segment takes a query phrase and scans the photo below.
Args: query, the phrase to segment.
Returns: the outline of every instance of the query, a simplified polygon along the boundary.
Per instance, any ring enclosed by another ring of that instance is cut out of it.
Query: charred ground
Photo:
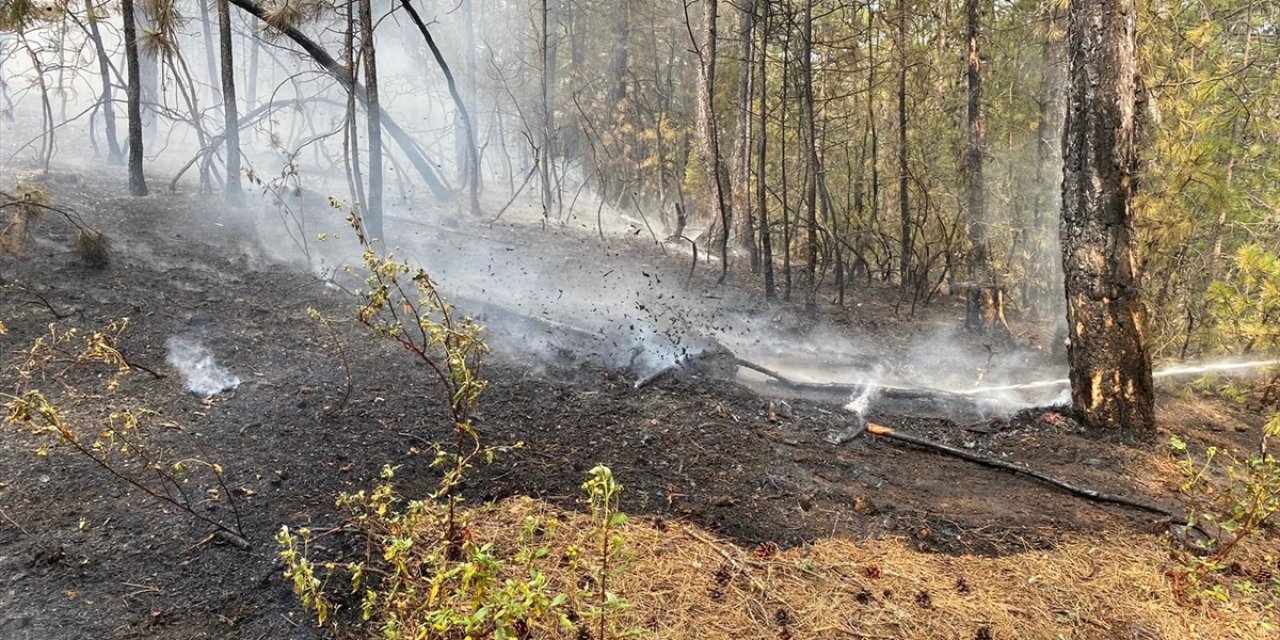
[[[10,335],[2,339],[7,363],[55,322],[87,331],[127,315],[133,322],[120,347],[131,361],[161,373],[161,379],[135,371],[112,396],[98,394],[102,372],[80,367],[47,388],[67,415],[84,425],[103,419],[113,404],[152,408],[196,434],[211,459],[225,467],[252,550],[205,540],[206,530],[186,516],[163,508],[63,450],[38,458],[30,439],[6,432],[0,445],[0,636],[7,638],[316,638],[280,573],[272,537],[280,525],[326,527],[337,523],[336,494],[367,487],[384,464],[400,465],[406,493],[425,492],[435,483],[429,444],[449,435],[441,404],[411,359],[372,338],[352,320],[352,297],[312,274],[264,256],[256,239],[207,206],[207,197],[167,193],[137,200],[124,196],[119,179],[61,173],[42,180],[58,203],[74,207],[113,238],[114,254],[108,269],[86,269],[67,250],[74,229],[51,217],[40,225],[31,257],[3,262],[0,315]],[[695,366],[637,391],[627,374],[566,351],[531,362],[502,348],[526,336],[495,335],[477,424],[489,444],[526,443],[475,474],[464,489],[471,503],[524,494],[574,508],[584,472],[600,461],[610,465],[625,486],[624,509],[654,519],[687,519],[742,544],[798,545],[822,537],[902,536],[920,548],[948,553],[1004,554],[1052,546],[1062,532],[1154,531],[1164,525],[1146,514],[1085,502],[1027,480],[865,436],[837,447],[823,438],[852,419],[836,404],[769,397],[725,379],[716,366]],[[872,412],[875,421],[1021,463],[1093,487],[1176,505],[1172,484],[1159,481],[1160,443],[1135,448],[1095,438],[1052,408],[979,423]],[[566,229],[486,228],[482,234],[554,260],[607,260],[626,270],[645,263],[678,283],[688,271],[687,258],[660,255],[637,239],[602,243]],[[237,390],[207,402],[186,392],[180,375],[164,365],[166,340],[177,334],[197,337],[244,380]],[[1169,398],[1165,426],[1194,439],[1236,444],[1257,434],[1258,418],[1220,404],[1187,411],[1186,401]],[[893,343],[904,341],[914,320],[895,318],[890,291],[860,290],[862,307],[825,321]],[[714,269],[701,267],[684,289],[690,296],[750,294],[713,287]],[[312,307],[331,319],[350,364],[349,376],[328,333],[308,316]],[[930,322],[960,322],[963,307],[947,300],[925,310]],[[207,514],[229,518],[229,500],[193,486]],[[783,325],[802,323],[780,306],[770,312]]]

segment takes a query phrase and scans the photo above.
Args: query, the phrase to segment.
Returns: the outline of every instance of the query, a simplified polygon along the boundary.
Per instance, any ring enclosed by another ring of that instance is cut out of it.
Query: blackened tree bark
[[[208,4],[208,0],[199,0],[198,5],[206,61],[207,78],[210,85],[210,96],[214,107],[218,106],[222,100],[217,89],[221,79],[219,68],[216,62],[215,47],[213,41],[211,21]]]
[[[97,55],[102,87],[100,98],[103,110],[105,132],[108,148],[108,165],[118,165],[123,162],[123,158],[117,135],[109,59],[97,23],[101,18],[92,0],[85,0],[87,27]]]
[[[463,173],[468,185],[471,213],[476,216],[480,215],[479,190],[479,157],[472,117],[449,66],[446,62],[429,29],[409,0],[401,0],[401,4],[409,14],[432,53],[434,59],[444,75],[448,89],[462,124],[465,137],[465,164]]]
[[[802,92],[800,110],[803,121],[806,165],[805,197],[806,253],[807,258],[804,274],[804,308],[811,313],[816,313],[817,264],[818,254],[817,203],[817,184],[820,165],[817,153],[818,142],[816,132],[814,102],[812,52],[812,18],[813,0],[807,0],[802,21],[799,62],[799,72]]]
[[[216,0],[218,16],[224,122],[224,132],[226,151],[226,169],[225,196],[228,202],[238,204],[244,201],[240,175],[241,165],[238,108],[236,100],[235,79],[235,68],[233,62],[233,49],[228,0]]]
[[[129,144],[128,164],[130,193],[134,196],[144,196],[149,193],[142,167],[143,155],[143,133],[141,109],[141,86],[139,56],[133,0],[122,0],[122,6],[124,41],[126,51],[128,132]]]
[[[719,226],[713,223],[712,230],[718,232],[718,245],[722,266],[719,282],[723,282],[727,277],[728,261],[728,239],[731,217],[729,206],[726,200],[727,183],[722,166],[718,130],[714,108],[717,37],[718,0],[703,0],[702,41],[700,45],[695,44],[695,50],[699,58],[700,66],[697,87],[698,95],[696,117],[697,124],[696,129],[699,146],[699,152],[712,198],[711,202],[716,209],[714,213]]]
[[[557,54],[553,51],[554,41],[550,32],[550,14],[552,9],[548,0],[541,0],[541,20],[539,53],[541,60],[541,105],[542,127],[541,145],[538,150],[538,165],[541,187],[541,199],[544,224],[550,218],[551,208],[554,201],[551,160],[552,154],[552,142],[555,136],[554,112],[551,102],[551,94],[555,81]]]
[[[346,89],[353,92],[358,100],[368,105],[366,88],[352,75],[350,68],[340,63],[316,42],[288,23],[269,19],[268,12],[264,7],[253,0],[229,0],[230,4],[234,5],[288,38],[296,44],[322,68]],[[435,196],[444,201],[453,201],[454,194],[434,171],[434,163],[414,140],[384,111],[379,109],[383,127],[396,143]]]
[[[1068,9],[1069,82],[1063,147],[1064,159],[1063,211],[1060,225],[1069,336],[1068,356],[1074,408],[1091,428],[1112,431],[1130,440],[1154,434],[1154,394],[1146,331],[1146,312],[1141,295],[1132,206],[1133,180],[1137,157],[1134,141],[1136,100],[1135,63],[1135,0],[1071,0]]]
[[[741,0],[739,4],[739,27],[738,31],[740,50],[738,84],[738,99],[736,105],[736,124],[732,164],[731,196],[732,208],[735,214],[734,225],[730,238],[736,252],[749,253],[753,273],[759,271],[759,255],[755,247],[751,206],[750,178],[752,122],[751,111],[755,65],[754,58],[755,0]]]
[[[359,0],[359,15],[364,78],[367,95],[366,102],[368,153],[367,183],[367,199],[362,210],[366,233],[370,239],[384,240],[382,213],[383,178],[381,133],[382,129],[378,84],[374,27],[371,8],[372,0]]]
[[[980,0],[965,0],[966,10],[966,123],[968,143],[964,161],[964,176],[966,184],[966,206],[968,239],[970,243],[969,264],[969,276],[976,281],[986,281],[988,274],[988,252],[985,234],[986,218],[984,172],[985,134],[982,118],[982,80],[979,42],[981,27],[981,17]]]
[[[770,16],[769,2],[765,0],[757,3],[760,9],[760,19],[758,25],[760,40],[758,59],[759,111],[759,123],[756,194],[759,223],[762,267],[764,271],[765,300],[776,300],[776,291],[771,234],[766,199],[767,194],[766,181],[767,137],[767,109],[768,87],[766,69],[768,55],[767,44]]]

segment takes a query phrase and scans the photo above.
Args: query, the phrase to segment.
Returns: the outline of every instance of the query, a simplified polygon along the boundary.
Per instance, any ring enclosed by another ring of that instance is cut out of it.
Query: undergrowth
[[[43,457],[65,449],[90,462],[117,481],[122,482],[212,528],[212,535],[242,548],[248,548],[235,496],[227,485],[223,467],[209,457],[200,442],[181,425],[147,408],[125,406],[113,396],[125,377],[137,369],[149,371],[129,362],[118,345],[129,324],[128,317],[82,336],[76,329],[50,324],[45,334],[20,353],[7,372],[14,385],[0,394],[4,407],[3,425],[31,438],[37,455]],[[53,390],[59,390],[64,397],[87,397],[95,407],[106,407],[106,419],[67,413],[56,399]],[[229,504],[231,512],[229,519],[219,518],[203,504],[205,500]],[[69,376],[75,372],[91,372],[99,387],[80,385]],[[192,481],[199,475],[208,476],[200,483],[211,485],[207,491],[192,490]],[[178,442],[160,432],[182,435]]]
[[[435,489],[423,498],[409,498],[396,491],[397,467],[385,466],[374,488],[340,495],[336,504],[348,514],[340,526],[325,532],[282,527],[276,537],[294,591],[318,625],[338,630],[370,626],[387,639],[518,639],[562,635],[603,640],[611,636],[610,620],[626,603],[607,587],[623,565],[624,540],[619,531],[626,518],[617,508],[621,487],[605,465],[592,469],[584,485],[592,515],[592,529],[562,557],[552,557],[548,543],[559,534],[557,521],[528,517],[514,539],[475,540],[459,489],[471,469],[512,448],[484,444],[471,418],[487,382],[479,375],[487,347],[473,318],[459,316],[424,270],[377,251],[365,236],[356,211],[347,218],[363,248],[363,281],[355,317],[378,338],[399,345],[416,359],[441,392],[441,402],[448,409],[453,435],[451,443],[437,444],[431,466],[441,473]],[[364,552],[319,561],[316,545],[327,536],[354,535]],[[561,563],[586,577],[575,586],[551,585],[547,572]]]
[[[1189,549],[1179,553],[1183,568],[1175,581],[1183,583],[1185,594],[1195,597],[1207,597],[1225,601],[1230,598],[1230,591],[1223,581],[1231,577],[1250,579],[1238,580],[1232,585],[1237,591],[1252,591],[1260,584],[1280,594],[1280,577],[1265,570],[1258,576],[1247,576],[1234,557],[1245,540],[1263,538],[1275,532],[1275,515],[1280,509],[1280,463],[1270,448],[1270,440],[1280,435],[1280,412],[1265,424],[1257,451],[1238,453],[1212,446],[1208,447],[1201,458],[1197,458],[1181,438],[1173,435],[1170,445],[1185,479],[1180,488],[1191,499],[1187,527],[1208,534],[1208,539],[1189,539]]]

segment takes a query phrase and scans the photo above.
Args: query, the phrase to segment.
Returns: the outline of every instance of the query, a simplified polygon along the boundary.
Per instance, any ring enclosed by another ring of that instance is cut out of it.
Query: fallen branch
[[[912,388],[887,386],[865,383],[816,383],[795,381],[777,371],[756,363],[734,356],[733,360],[738,366],[759,372],[771,378],[775,384],[793,391],[812,392],[849,397],[859,395],[870,389],[880,396],[893,399],[946,401],[973,407],[976,403],[974,398],[970,396],[928,387]]]
[[[982,456],[911,434],[873,423],[867,422],[865,426],[866,433],[906,443],[973,462],[982,465],[1007,471],[1032,478],[1092,501],[1116,504],[1165,516],[1174,522],[1186,522],[1185,515],[1178,514],[1159,506],[1118,495],[1080,487],[1044,473],[1020,465]]]

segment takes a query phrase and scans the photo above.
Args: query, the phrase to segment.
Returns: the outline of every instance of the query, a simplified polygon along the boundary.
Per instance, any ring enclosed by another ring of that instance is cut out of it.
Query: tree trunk
[[[221,72],[226,153],[226,169],[225,194],[228,202],[239,205],[243,200],[240,171],[241,159],[238,110],[235,87],[235,68],[233,62],[232,32],[230,22],[230,12],[228,0],[217,0],[217,4],[221,60]]]
[[[789,205],[789,189],[787,155],[787,115],[789,87],[791,42],[789,25],[792,17],[788,15],[785,21],[783,48],[783,62],[780,82],[781,86],[779,108],[779,169],[782,217],[783,267],[783,300],[789,302],[793,287],[791,263],[791,217]]]
[[[735,252],[749,253],[753,274],[759,271],[759,255],[755,247],[750,198],[750,179],[752,122],[751,109],[753,95],[755,7],[756,0],[741,0],[739,7],[739,34],[740,48],[736,121],[733,156],[733,177],[731,181],[732,197],[732,209],[735,214],[731,239]]]
[[[91,0],[85,0],[87,27],[97,55],[102,88],[100,100],[102,104],[105,132],[108,148],[108,165],[118,165],[122,163],[123,159],[117,136],[109,58],[101,37],[100,30],[97,23],[100,18],[97,14],[97,9]]]
[[[906,9],[905,0],[897,0],[898,19],[897,30],[898,66],[898,152],[899,186],[900,238],[900,281],[904,291],[909,285],[912,263],[911,219],[909,205],[909,192],[906,97],[907,66],[906,61]]]
[[[361,39],[361,50],[364,67],[363,71],[367,96],[366,103],[368,149],[367,182],[367,199],[362,210],[366,234],[370,239],[385,240],[382,217],[383,181],[383,160],[381,112],[378,87],[374,25],[371,6],[373,0],[359,0],[359,15]]]
[[[1060,287],[1063,281],[1060,259],[1056,254],[1058,242],[1058,223],[1061,200],[1062,171],[1061,162],[1061,128],[1063,117],[1062,87],[1064,79],[1064,61],[1061,38],[1054,38],[1043,43],[1042,53],[1037,134],[1037,157],[1033,223],[1038,240],[1032,255],[1032,266],[1036,282],[1029,288],[1028,303],[1046,318],[1060,307],[1054,302],[1062,300]],[[1055,13],[1048,13],[1047,20],[1056,21]]]
[[[697,91],[696,129],[704,172],[711,194],[714,219],[719,223],[712,225],[713,232],[717,231],[719,250],[722,264],[719,282],[723,282],[727,277],[728,259],[728,240],[731,216],[726,197],[727,185],[723,175],[719,144],[719,137],[714,108],[717,37],[718,0],[703,0],[702,44],[695,47],[700,63]]]
[[[428,28],[409,0],[400,0],[402,4],[419,30],[432,53],[434,59],[444,75],[448,89],[462,124],[465,137],[465,157],[466,163],[462,172],[467,180],[471,211],[472,215],[479,216],[481,212],[478,196],[479,192],[479,158],[473,122],[468,108],[451,71]]]
[[[816,313],[817,266],[818,250],[817,225],[817,183],[820,167],[817,151],[818,144],[815,121],[812,58],[812,16],[813,0],[807,0],[801,28],[800,77],[802,95],[800,109],[805,136],[806,179],[805,185],[806,263],[804,274],[804,308],[811,313]]]
[[[221,103],[222,98],[217,87],[222,80],[219,74],[216,60],[215,49],[209,12],[208,0],[199,0],[198,5],[205,53],[207,77],[210,87],[211,104],[216,107]]]
[[[141,86],[139,57],[133,0],[122,0],[123,25],[127,72],[127,98],[129,151],[128,164],[130,193],[134,196],[144,196],[149,194],[143,171],[143,145],[141,107]]]
[[[358,99],[367,105],[367,89],[353,77],[349,70],[337,61],[317,43],[295,28],[287,24],[269,21],[265,9],[252,0],[228,0],[234,5],[274,28],[298,45],[319,65],[345,88],[353,91]],[[383,128],[393,138],[436,197],[442,200],[449,201],[453,199],[453,194],[435,172],[433,164],[409,135],[392,120],[389,115],[379,108]]]
[[[968,263],[970,280],[984,284],[988,276],[988,249],[985,235],[986,221],[984,170],[985,134],[982,118],[982,80],[979,42],[981,27],[980,0],[965,0],[967,18],[966,23],[966,123],[968,142],[964,163],[964,174],[966,185],[966,201],[967,227],[970,250]]]
[[[629,42],[631,26],[632,4],[631,0],[622,0],[615,5],[616,15],[611,34],[613,41],[610,53],[609,72],[608,80],[609,84],[607,106],[611,113],[607,121],[612,128],[616,117],[616,109],[627,96],[627,87],[626,78],[629,67]]]
[[[1060,229],[1070,342],[1068,354],[1074,408],[1092,428],[1111,431],[1130,439],[1154,435],[1154,395],[1150,360],[1146,340],[1146,311],[1141,295],[1132,206],[1133,174],[1136,167],[1135,126],[1135,0],[1071,0],[1068,10],[1069,81],[1063,150],[1064,156],[1063,211]]]
[[[760,36],[758,77],[759,89],[759,125],[756,185],[757,208],[759,213],[759,226],[766,301],[776,299],[776,291],[771,234],[766,201],[767,117],[767,107],[768,87],[766,71],[767,55],[767,42],[770,14],[769,2],[759,2],[761,17],[758,29]]]
[[[555,70],[556,60],[551,51],[551,38],[549,28],[549,0],[541,0],[541,43],[540,47],[541,67],[541,98],[542,132],[538,161],[542,199],[542,209],[544,222],[549,220],[553,200],[551,172],[551,146],[554,135],[554,114],[551,102],[551,93]]]
[[[478,64],[477,55],[478,47],[476,41],[474,5],[476,0],[466,0],[463,4],[464,26],[465,31],[464,42],[466,49],[464,60],[465,67],[464,74],[463,102],[474,107],[475,111],[465,124],[467,139],[466,144],[470,145],[465,152],[473,156],[468,165],[473,174],[469,176],[471,189],[472,213],[479,216],[478,195],[483,183],[483,173],[479,170],[481,161],[477,147],[479,108],[477,104],[477,87],[476,76]]]

